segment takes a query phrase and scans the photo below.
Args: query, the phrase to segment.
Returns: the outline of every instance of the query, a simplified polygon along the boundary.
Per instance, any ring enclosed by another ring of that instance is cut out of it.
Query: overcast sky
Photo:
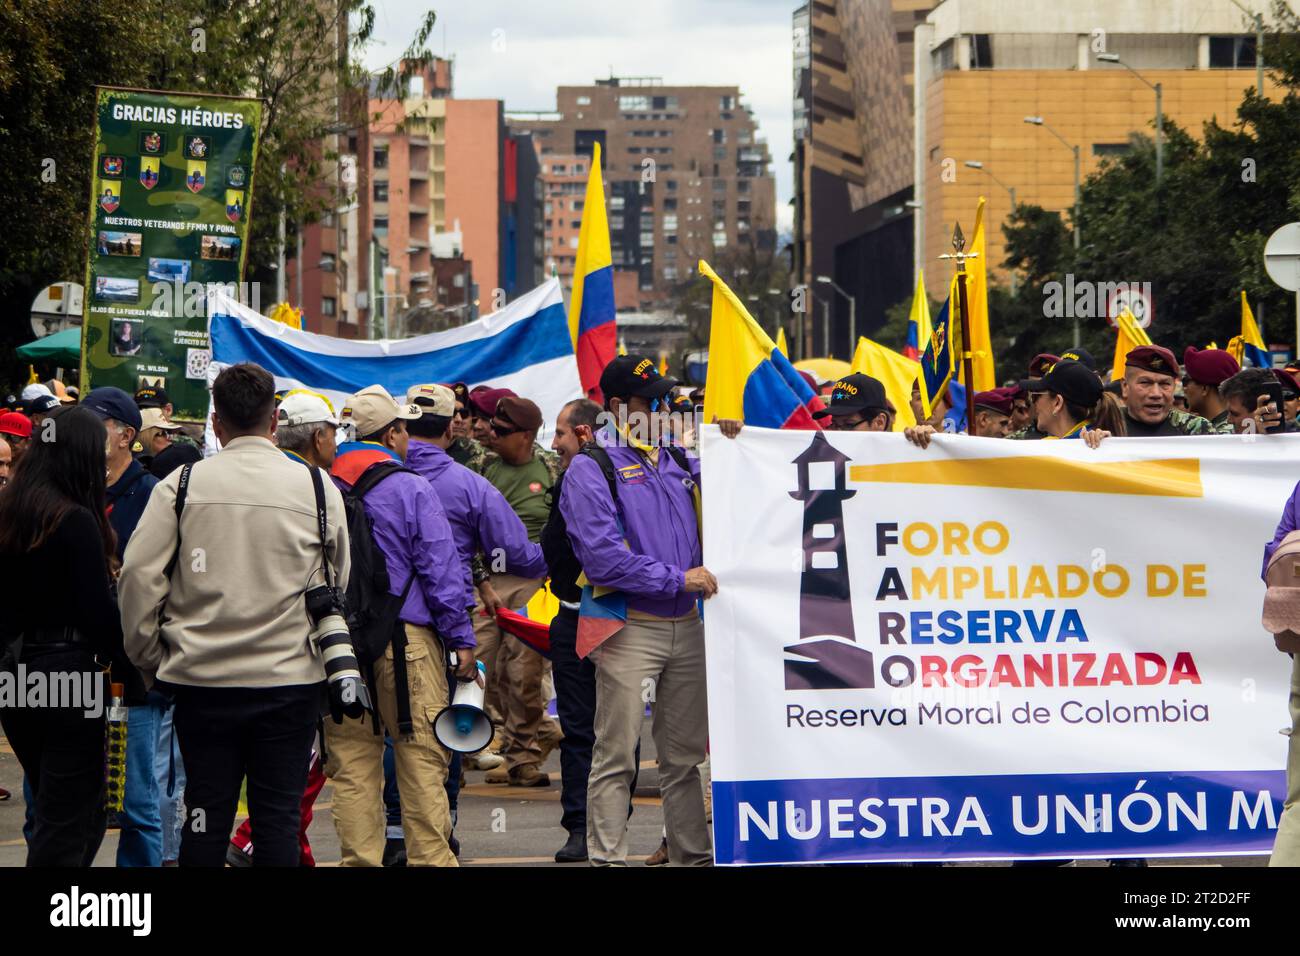
[[[792,77],[791,16],[796,0],[445,0],[432,6],[439,18],[429,47],[434,54],[454,57],[454,95],[460,98],[502,98],[507,110],[554,110],[557,85],[587,85],[612,73],[622,76],[660,76],[669,85],[738,85],[768,142],[777,189],[778,227],[791,227],[792,169]],[[376,69],[394,60],[406,47],[427,4],[411,0],[372,0],[376,10],[375,40],[367,55],[367,66]]]

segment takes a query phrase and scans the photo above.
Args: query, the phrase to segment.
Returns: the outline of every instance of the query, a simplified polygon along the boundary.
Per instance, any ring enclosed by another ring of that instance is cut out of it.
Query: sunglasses
[[[457,407],[454,413],[454,417],[459,418],[469,418],[470,414],[469,410],[462,406],[461,407]]]
[[[513,426],[502,424],[493,420],[489,423],[493,433],[500,437],[506,437],[524,430]]]

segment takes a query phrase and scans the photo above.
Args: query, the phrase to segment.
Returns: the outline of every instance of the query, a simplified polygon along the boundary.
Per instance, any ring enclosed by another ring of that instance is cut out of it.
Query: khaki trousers
[[[505,745],[504,754],[507,770],[540,763],[539,730],[545,717],[542,690],[545,660],[535,651],[516,638],[504,633],[495,620],[482,614],[483,606],[480,600],[472,613],[477,644],[476,658],[484,662],[487,672],[485,702],[488,715],[501,730]],[[513,610],[524,606],[539,589],[542,581],[497,574],[490,582],[506,608]]]
[[[446,652],[431,629],[406,623],[407,647],[405,652],[414,734],[404,739],[397,731],[397,703],[391,647],[374,667],[375,686],[371,687],[383,727],[393,741],[408,866],[458,866],[448,844],[452,824],[445,787],[450,755],[434,737],[432,721],[448,703]],[[333,783],[333,820],[341,843],[341,866],[381,866],[385,842],[385,820],[382,796],[384,737],[375,733],[368,714],[358,720],[324,721],[328,759],[324,770]]]
[[[588,785],[588,853],[592,865],[626,865],[628,809],[645,704],[650,701],[670,864],[678,865],[709,865],[712,855],[698,765],[705,759],[708,735],[704,635],[703,624],[694,611],[688,617],[677,620],[630,618],[621,630],[591,653],[596,669],[595,742]]]
[[[1279,824],[1269,866],[1300,866],[1300,654],[1293,660],[1289,707],[1292,723],[1292,731],[1289,739],[1287,767],[1287,794]]]

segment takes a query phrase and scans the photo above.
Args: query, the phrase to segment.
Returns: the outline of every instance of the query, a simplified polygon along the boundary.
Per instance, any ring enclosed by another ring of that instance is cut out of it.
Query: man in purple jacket
[[[596,669],[595,741],[588,787],[588,854],[593,865],[626,865],[627,811],[645,702],[651,701],[670,863],[681,865],[708,865],[711,853],[698,765],[705,759],[707,740],[704,634],[696,599],[716,593],[717,579],[704,567],[695,499],[699,459],[688,459],[685,471],[665,446],[642,444],[675,382],[660,375],[651,359],[640,356],[618,356],[606,367],[599,382],[609,417],[597,440],[612,463],[614,491],[598,460],[587,453],[575,455],[566,473],[559,502],[575,552],[591,585],[621,591],[626,600],[626,624],[589,652]],[[579,653],[586,651],[579,622]]]
[[[464,566],[471,569],[471,562],[480,552],[494,572],[526,579],[546,578],[547,569],[540,545],[531,542],[524,524],[500,492],[481,475],[454,461],[447,450],[454,440],[450,427],[456,407],[453,390],[443,385],[418,385],[407,391],[407,400],[422,408],[423,416],[407,425],[412,437],[406,459],[407,466],[430,481],[440,499]],[[474,763],[477,769],[492,769],[503,761],[490,754]],[[468,578],[466,582],[466,607],[475,607],[475,589]],[[485,648],[479,643],[479,657],[489,669],[496,667],[496,660],[484,656]],[[487,676],[489,687],[499,675],[490,672]],[[497,714],[490,714],[495,722],[501,719]]]
[[[434,736],[432,721],[449,702],[448,653],[456,651],[456,676],[465,681],[476,676],[473,633],[466,607],[468,576],[437,495],[426,479],[403,470],[389,475],[366,492],[362,504],[372,524],[373,540],[385,559],[392,595],[407,595],[400,614],[407,642],[404,653],[411,725],[402,728],[392,644],[374,667],[374,685],[371,689],[383,727],[393,740],[408,865],[457,866],[448,844],[451,822],[445,786],[449,756]],[[380,866],[385,848],[385,821],[382,797],[384,741],[365,716],[358,720],[326,721],[327,773],[334,785],[334,821],[340,838],[343,866]],[[381,386],[371,386],[350,397],[342,413],[342,421],[354,423],[359,441],[342,444],[330,473],[346,494],[371,467],[387,467],[406,458],[409,439],[405,424],[422,416],[416,405],[399,406]]]

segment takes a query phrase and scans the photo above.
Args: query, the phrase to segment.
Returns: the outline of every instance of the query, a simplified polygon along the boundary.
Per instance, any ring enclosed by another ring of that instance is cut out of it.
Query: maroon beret
[[[1175,357],[1171,351],[1163,347],[1154,345],[1142,345],[1129,351],[1125,360],[1125,366],[1131,367],[1154,373],[1168,375],[1178,379],[1180,372],[1180,367]]]
[[[1006,415],[1010,415],[1013,409],[1012,398],[1002,388],[976,393],[974,397],[974,405],[978,408],[982,407]]]
[[[499,401],[503,398],[517,396],[512,390],[504,388],[491,388],[479,386],[469,392],[469,402],[479,414],[485,417],[490,417],[495,414]]]
[[[1289,370],[1274,368],[1273,373],[1285,390],[1300,395],[1300,380]]]
[[[1185,349],[1183,360],[1187,376],[1192,380],[1202,385],[1216,388],[1224,381],[1240,371],[1240,367],[1236,359],[1227,351],[1216,349],[1199,350],[1190,346]]]
[[[543,417],[539,407],[531,400],[510,394],[502,397],[499,401],[493,419],[520,430],[527,431],[539,429],[543,423]]]
[[[1029,364],[1029,373],[1028,378],[1032,379],[1041,378],[1051,366],[1060,361],[1060,357],[1054,354],[1048,353],[1040,353],[1033,358]]]
[[[993,391],[1004,393],[1013,404],[1015,400],[1028,394],[1026,390],[1018,383],[1010,385],[1003,386]]]

